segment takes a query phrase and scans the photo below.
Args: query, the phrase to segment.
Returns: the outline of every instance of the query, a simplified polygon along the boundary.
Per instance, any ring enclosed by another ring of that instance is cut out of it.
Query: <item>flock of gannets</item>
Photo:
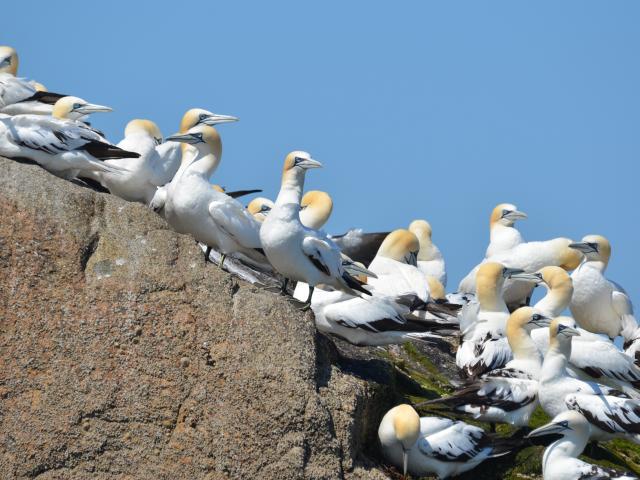
[[[449,337],[460,341],[455,363],[465,384],[450,396],[423,403],[421,408],[438,408],[442,415],[468,414],[477,420],[527,428],[538,405],[554,420],[522,437],[505,439],[458,420],[441,417],[420,417],[411,405],[397,405],[383,417],[378,431],[383,457],[407,474],[447,477],[463,473],[492,458],[505,455],[535,439],[549,445],[542,460],[544,479],[634,478],[577,460],[588,441],[623,438],[640,444],[640,332],[629,297],[621,287],[604,276],[612,251],[607,238],[590,234],[577,243],[567,237],[527,243],[514,224],[528,216],[511,204],[499,204],[490,214],[490,240],[484,259],[461,281],[456,292],[446,294],[447,276],[444,257],[432,240],[432,226],[421,218],[404,228],[371,234],[355,229],[340,235],[328,235],[323,229],[334,208],[330,194],[320,191],[304,192],[305,174],[323,165],[305,151],[293,151],[285,157],[280,190],[275,201],[258,196],[245,207],[236,198],[259,190],[227,191],[209,182],[221,162],[222,142],[215,125],[239,120],[202,109],[189,109],[181,119],[179,132],[164,139],[155,122],[135,118],[126,125],[123,140],[114,145],[85,121],[91,113],[112,111],[109,107],[89,103],[80,98],[48,92],[42,84],[18,77],[18,55],[12,47],[0,47],[0,156],[36,163],[57,176],[107,191],[128,201],[144,203],[163,216],[175,231],[189,234],[204,245],[206,259],[218,258],[221,269],[226,259],[249,270],[263,273],[280,282],[281,294],[289,294],[288,283],[295,282],[294,299],[314,312],[317,329],[357,345],[386,345],[413,341],[434,341]],[[530,307],[531,293],[538,284],[546,289],[545,297]],[[622,336],[624,351],[613,341]],[[573,317],[560,316],[569,308]]]

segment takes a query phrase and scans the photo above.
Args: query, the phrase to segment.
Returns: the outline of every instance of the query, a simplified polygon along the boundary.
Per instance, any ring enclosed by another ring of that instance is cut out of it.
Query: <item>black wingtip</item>
[[[362,284],[353,277],[347,272],[344,272],[342,277],[347,284],[351,289],[355,290],[370,296],[373,295],[368,290],[364,288]]]
[[[229,192],[226,192],[227,195],[233,198],[238,198],[247,195],[255,193],[260,193],[264,190],[260,189],[254,189],[250,190],[241,190]]]
[[[98,141],[90,141],[81,148],[96,158],[102,160],[125,158],[139,158],[140,154],[136,152],[126,151],[114,145]]]
[[[34,95],[21,101],[22,102],[36,101],[42,103],[46,104],[51,105],[55,104],[58,100],[67,96],[67,95],[63,94],[59,94],[54,92],[41,91],[37,91]]]

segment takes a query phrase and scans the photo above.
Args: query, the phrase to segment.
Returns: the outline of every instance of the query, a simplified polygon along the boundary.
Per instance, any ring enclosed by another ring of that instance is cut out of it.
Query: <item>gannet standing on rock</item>
[[[640,387],[640,369],[634,363],[633,359],[620,350],[608,339],[602,335],[595,334],[577,327],[574,322],[565,325],[577,329],[580,335],[573,338],[570,359],[567,367],[572,376],[590,381],[599,381],[613,387],[620,388],[634,397],[639,394],[634,390]],[[572,280],[566,271],[559,267],[552,266],[544,268],[533,274],[521,273],[512,277],[532,280],[548,289],[548,293],[533,306],[537,311],[550,318],[558,317],[569,306],[573,292]],[[536,328],[530,333],[540,352],[544,355],[547,351],[549,346],[549,328]]]
[[[420,245],[417,261],[417,266],[424,274],[436,278],[445,288],[447,281],[445,262],[441,252],[438,248],[432,241],[432,229],[430,224],[424,220],[414,220],[409,226],[408,230],[414,234],[418,238]]]
[[[11,115],[27,114],[50,115],[54,104],[65,95],[50,92],[40,89],[37,82],[17,77],[19,62],[17,52],[12,47],[0,46],[0,113]]]
[[[324,233],[304,227],[300,220],[300,206],[306,170],[319,167],[323,164],[313,159],[307,152],[295,151],[287,155],[284,163],[281,188],[274,206],[260,227],[260,239],[267,258],[274,268],[286,278],[282,289],[286,289],[287,280],[306,282],[311,287],[307,303],[310,303],[314,287],[321,284],[351,293],[358,291],[370,295],[366,289],[344,269],[340,250]],[[363,269],[363,274],[371,273]]]
[[[576,329],[566,326],[574,320],[564,317],[558,317],[552,321],[550,327],[550,342],[549,349],[545,356],[539,386],[539,400],[544,411],[553,418],[566,410],[575,410],[584,415],[591,425],[591,440],[610,440],[616,438],[625,438],[636,443],[640,443],[640,401],[633,399],[628,395],[620,391],[595,382],[589,382],[570,377],[567,371],[568,360],[571,354],[571,338],[580,334]]]
[[[494,369],[502,367],[510,360],[512,356],[505,333],[506,325],[510,313],[502,297],[503,284],[512,275],[523,271],[518,269],[510,269],[499,263],[489,262],[480,265],[477,274],[477,297],[478,303],[470,303],[466,305],[461,313],[460,328],[462,335],[462,342],[456,354],[456,364],[463,377],[475,378]]]
[[[478,420],[493,423],[506,423],[520,427],[527,426],[537,405],[538,381],[542,364],[542,357],[529,334],[530,330],[535,327],[548,327],[550,320],[529,307],[522,307],[511,314],[507,322],[506,333],[514,358],[503,367],[482,375],[480,379],[450,396],[426,402],[421,405],[437,405],[441,404],[459,411],[468,413]]]
[[[527,438],[543,437],[550,435],[562,437],[556,440],[547,447],[544,453],[542,461],[543,475],[543,480],[585,480],[592,479],[605,480],[609,479],[630,480],[638,478],[629,474],[618,472],[609,468],[590,464],[578,459],[586,446],[591,435],[591,427],[583,415],[575,411],[566,411],[559,414],[549,423],[530,432]]]
[[[572,240],[560,237],[553,240],[522,243],[511,249],[494,255],[485,261],[501,263],[511,268],[520,269],[528,273],[533,273],[546,266],[558,266],[569,271],[574,270],[580,263],[582,256],[577,250],[570,248]],[[530,281],[514,279],[506,282],[503,291],[503,298],[510,311],[524,305],[528,305],[535,283]],[[476,285],[473,275],[479,267],[478,266],[460,282],[459,291],[463,293],[475,293]]]
[[[226,255],[242,254],[245,260],[262,269],[266,263],[261,247],[258,233],[260,224],[254,219],[238,201],[212,188],[209,179],[221,161],[222,147],[220,137],[215,129],[206,125],[198,125],[184,134],[178,134],[171,136],[166,140],[187,143],[195,147],[195,152],[184,151],[191,156],[182,172],[178,173],[168,189],[165,207],[165,215],[168,222],[178,233],[189,233],[198,241],[222,253],[221,268]]]
[[[104,160],[120,158],[139,158],[139,153],[124,150],[110,143],[96,131],[82,123],[71,120],[35,115],[4,116],[0,114],[0,155],[10,158],[27,159],[35,162],[55,175],[68,179],[76,178],[80,173],[89,174],[96,171],[122,173],[127,170],[122,168],[106,164]]]
[[[633,307],[627,294],[620,286],[610,281],[604,276],[611,254],[611,246],[607,239],[598,235],[588,235],[579,242],[574,243],[570,246],[585,255],[584,260],[571,276],[573,281],[574,293],[570,306],[572,314],[576,321],[582,328],[595,333],[603,333],[612,338],[621,335],[627,340],[631,340],[638,327],[637,322],[633,314]]]
[[[435,474],[441,479],[459,475],[474,468],[487,459],[504,455],[509,452],[509,448],[498,446],[497,442],[480,428],[463,422],[437,417],[420,417],[410,405],[404,404],[394,407],[385,414],[378,429],[378,435],[385,458],[396,467],[403,469],[404,476],[408,473],[419,477]]]

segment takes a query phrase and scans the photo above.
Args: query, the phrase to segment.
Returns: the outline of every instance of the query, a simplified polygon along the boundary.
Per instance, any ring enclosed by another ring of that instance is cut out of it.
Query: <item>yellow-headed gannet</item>
[[[310,303],[314,286],[322,284],[351,293],[355,290],[370,295],[366,289],[344,269],[340,250],[323,232],[305,227],[300,220],[300,206],[306,170],[319,167],[323,164],[313,159],[306,151],[293,151],[286,156],[283,169],[281,188],[273,208],[261,225],[260,238],[265,254],[274,268],[285,277],[284,290],[289,280],[301,281],[311,285],[308,303]]]
[[[588,235],[579,242],[574,243],[570,246],[585,255],[584,260],[572,274],[574,293],[570,306],[572,314],[576,321],[582,328],[595,333],[602,333],[607,335],[611,338],[621,335],[627,340],[631,340],[638,327],[630,299],[622,287],[608,279],[604,276],[611,254],[611,247],[609,242],[605,237],[598,235]]]
[[[27,159],[37,163],[50,172],[67,179],[71,179],[82,173],[89,173],[97,171],[121,173],[125,170],[106,164],[104,160],[119,158],[137,158],[140,154],[121,149],[110,143],[96,131],[79,122],[38,115],[20,115],[12,116],[0,115],[0,155],[10,158]]]
[[[168,141],[183,142],[195,147],[193,152],[189,150],[190,157],[184,169],[177,173],[168,190],[164,208],[167,221],[178,233],[189,233],[198,241],[210,248],[214,248],[222,254],[221,267],[225,256],[239,253],[254,266],[263,267],[267,261],[261,251],[259,232],[260,225],[238,201],[212,188],[209,179],[220,163],[222,152],[222,144],[218,132],[212,127],[205,125],[197,125],[184,134],[176,134],[167,138]]]
[[[410,405],[404,404],[393,408],[386,413],[379,426],[378,435],[384,457],[397,468],[402,468],[405,476],[409,473],[419,477],[435,474],[441,479],[459,475],[474,468],[485,460],[508,453],[509,449],[502,446],[480,428],[463,422],[439,417],[420,417]]]
[[[574,410],[583,414],[592,426],[591,438],[595,440],[610,440],[614,438],[624,438],[640,444],[640,401],[633,399],[627,394],[599,383],[580,380],[570,376],[567,370],[568,360],[571,354],[571,338],[580,334],[577,330],[566,325],[572,324],[573,320],[565,317],[558,317],[552,321],[550,327],[550,345],[544,359],[538,393],[541,406],[547,414],[553,417],[567,410]]]
[[[528,273],[533,273],[546,266],[559,266],[569,271],[579,266],[583,256],[576,250],[569,247],[573,240],[566,238],[557,238],[552,240],[521,243],[512,249],[494,255],[485,261],[497,262],[512,268],[521,269]],[[520,306],[527,305],[530,299],[535,283],[525,280],[512,279],[506,282],[504,287],[503,298],[510,310],[514,310]],[[476,289],[475,279],[473,277],[479,266],[478,266],[459,284],[459,291],[465,293],[475,293]]]
[[[247,206],[247,210],[252,214],[255,219],[261,223],[265,220],[268,214],[274,206],[274,202],[269,199],[262,197],[255,197]]]
[[[506,324],[510,314],[502,296],[502,290],[505,282],[511,275],[522,272],[522,270],[508,268],[498,262],[488,262],[480,265],[477,274],[477,302],[471,302],[464,307],[460,315],[460,329],[462,337],[462,342],[456,354],[456,364],[464,377],[474,378],[497,368],[503,367],[511,358],[512,354],[505,334]]]
[[[107,106],[92,104],[78,97],[70,96],[66,96],[59,99],[53,106],[51,114],[55,118],[73,120],[79,120],[87,115],[98,112],[111,112],[112,108]]]
[[[110,160],[106,161],[109,165],[120,166],[128,169],[126,174],[117,175],[109,173],[95,173],[91,178],[98,181],[113,194],[128,201],[137,202],[148,204],[152,199],[161,183],[163,174],[161,159],[156,150],[156,146],[162,139],[162,135],[157,125],[153,121],[142,119],[133,119],[125,126],[124,139],[118,143],[118,147],[139,153],[141,157],[131,160]]]
[[[521,427],[527,426],[533,412],[538,404],[537,396],[542,357],[529,334],[532,328],[548,327],[550,319],[538,313],[532,307],[522,307],[511,314],[507,322],[506,333],[509,345],[513,353],[513,359],[502,368],[497,369],[483,375],[476,381],[450,396],[426,402],[424,404],[442,404],[455,410],[473,415],[475,419],[493,423],[506,423]]]
[[[621,388],[632,396],[636,395],[635,389],[640,387],[640,369],[634,363],[633,359],[617,348],[609,339],[602,335],[595,334],[577,327],[575,322],[567,325],[578,330],[580,335],[573,338],[570,358],[567,368],[572,376],[586,380],[596,380],[613,387]],[[514,275],[514,277],[532,280],[546,288],[548,293],[533,306],[537,311],[550,318],[554,318],[560,315],[569,305],[573,292],[572,280],[566,271],[559,267],[552,266],[544,268],[533,274],[526,273]],[[549,344],[549,328],[537,328],[532,331],[531,335],[537,347],[543,355],[547,352]]]
[[[65,95],[49,92],[39,88],[40,84],[17,76],[19,62],[17,52],[12,47],[0,46],[0,113],[11,115],[26,114],[50,115],[55,102]]]
[[[591,428],[589,423],[583,415],[575,411],[567,411],[559,414],[549,423],[538,428],[529,433],[527,438],[534,438],[551,436],[554,440],[545,450],[542,461],[543,480],[585,480],[592,479],[605,480],[609,479],[626,480],[638,479],[637,477],[626,473],[618,472],[609,468],[586,463],[578,458],[582,453],[588,442],[591,434]],[[562,437],[557,439],[558,434]]]
[[[301,200],[300,220],[304,226],[313,229],[321,229],[328,220],[332,212],[333,206],[333,201],[328,193],[321,191],[313,190],[305,193]]]
[[[190,160],[195,154],[193,147],[185,143],[168,141],[164,141],[155,148],[161,159],[160,163],[163,173],[162,178],[158,180],[160,186],[149,203],[149,207],[156,212],[163,215],[163,210],[167,195],[167,189],[170,183],[188,164]],[[218,124],[238,121],[237,117],[226,115],[216,114],[200,108],[194,108],[187,111],[183,116],[180,123],[179,134],[186,134],[190,129],[200,125],[207,125],[212,127]]]
[[[433,277],[439,281],[446,288],[447,279],[445,263],[444,259],[439,249],[432,241],[432,227],[426,220],[414,220],[409,226],[408,230],[414,234],[418,238],[420,245],[420,249],[418,254],[417,265],[420,270],[425,274]]]
[[[490,218],[490,242],[485,254],[485,258],[490,258],[494,255],[511,249],[524,242],[522,235],[514,226],[516,221],[526,219],[528,214],[517,210],[515,205],[504,203],[496,206],[492,212]]]

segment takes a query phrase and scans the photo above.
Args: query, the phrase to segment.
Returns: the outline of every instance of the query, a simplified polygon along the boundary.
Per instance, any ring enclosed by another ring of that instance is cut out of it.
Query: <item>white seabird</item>
[[[408,230],[414,234],[418,238],[420,245],[417,261],[417,267],[426,275],[433,277],[437,280],[446,288],[447,278],[445,262],[442,254],[436,245],[432,241],[432,227],[426,220],[414,220],[409,226]]]
[[[287,155],[284,163],[281,188],[274,206],[260,227],[260,239],[267,258],[273,267],[285,277],[284,289],[288,280],[301,281],[310,285],[310,298],[314,287],[321,284],[351,293],[358,291],[370,295],[366,289],[344,269],[340,250],[323,232],[307,228],[301,223],[299,213],[305,174],[308,169],[319,168],[323,164],[313,159],[307,152],[295,151]]]
[[[639,326],[633,314],[633,308],[629,297],[619,285],[609,280],[604,276],[611,254],[611,247],[609,242],[606,238],[599,235],[588,235],[579,242],[574,243],[570,246],[584,254],[584,260],[572,274],[574,293],[570,306],[573,317],[582,328],[595,333],[603,333],[612,338],[621,335],[627,340],[631,340]]]
[[[638,395],[635,390],[640,387],[640,368],[634,364],[634,360],[616,347],[606,336],[592,333],[576,326],[574,322],[566,325],[577,329],[580,335],[573,338],[568,370],[572,376],[586,380],[599,381],[613,387],[621,388],[632,396]],[[546,295],[533,306],[537,311],[550,318],[558,317],[569,306],[573,292],[572,280],[566,271],[559,267],[551,266],[544,268],[533,274],[522,273],[512,276],[534,281],[548,290]],[[531,335],[537,347],[543,355],[547,352],[549,345],[549,328],[537,328],[532,331]]]
[[[561,435],[561,438],[554,441],[546,449],[542,458],[543,480],[583,480],[594,479],[605,480],[609,479],[628,480],[637,479],[637,477],[626,473],[618,472],[609,468],[587,463],[578,458],[582,453],[588,442],[591,434],[591,427],[583,415],[575,411],[566,411],[557,415],[551,422],[536,429],[528,434],[526,438],[532,438]]]
[[[259,224],[238,201],[212,188],[209,179],[221,161],[222,147],[220,136],[214,128],[206,125],[198,125],[184,134],[176,134],[167,138],[168,141],[183,142],[195,147],[193,151],[185,149],[185,154],[190,156],[182,170],[177,173],[168,190],[164,208],[167,221],[178,233],[189,233],[198,241],[203,243],[210,248],[214,248],[222,254],[221,267],[225,256],[238,253],[243,255],[244,259],[257,267],[263,267],[266,262],[261,250],[259,235]]]
[[[23,159],[34,161],[53,174],[69,179],[76,177],[81,173],[89,173],[97,171],[121,173],[124,169],[106,164],[104,160],[119,158],[137,158],[140,154],[121,149],[110,143],[96,131],[79,122],[38,115],[26,115],[6,116],[0,115],[0,155],[10,158]]]
[[[332,212],[333,206],[333,201],[329,194],[325,192],[316,190],[312,190],[305,193],[301,200],[300,220],[303,225],[309,228],[317,230],[321,229],[328,220]]]
[[[484,461],[508,453],[509,449],[498,446],[494,439],[480,428],[463,422],[437,417],[420,417],[410,405],[405,404],[394,407],[385,414],[378,429],[378,435],[385,458],[396,467],[403,469],[404,475],[408,473],[419,477],[435,474],[441,479],[462,474],[474,468]]]
[[[564,317],[558,317],[552,321],[550,327],[550,345],[544,359],[539,388],[539,400],[544,411],[553,418],[566,410],[575,410],[584,415],[592,426],[591,439],[604,441],[616,438],[625,438],[636,443],[640,443],[640,406],[640,401],[633,399],[628,395],[620,391],[595,382],[589,382],[570,377],[567,371],[568,360],[571,354],[571,338],[580,334],[577,330],[566,325],[574,320]]]
[[[494,369],[502,367],[513,357],[507,341],[505,329],[509,315],[509,311],[502,297],[502,292],[505,281],[513,274],[522,272],[522,270],[508,268],[497,262],[488,262],[480,265],[477,272],[477,302],[471,302],[464,306],[460,315],[460,327],[462,342],[456,354],[456,365],[464,377],[475,378]]]
[[[252,215],[255,219],[261,223],[265,220],[268,214],[274,206],[274,202],[267,198],[263,197],[256,197],[247,205],[247,209]]]
[[[530,330],[535,327],[548,326],[551,320],[538,313],[532,307],[522,307],[511,314],[507,322],[506,333],[514,357],[502,368],[493,370],[483,375],[476,381],[450,396],[425,402],[421,405],[444,405],[457,411],[471,414],[477,420],[493,423],[506,423],[520,427],[527,426],[534,411],[538,404],[538,381],[543,358],[529,335]]]

